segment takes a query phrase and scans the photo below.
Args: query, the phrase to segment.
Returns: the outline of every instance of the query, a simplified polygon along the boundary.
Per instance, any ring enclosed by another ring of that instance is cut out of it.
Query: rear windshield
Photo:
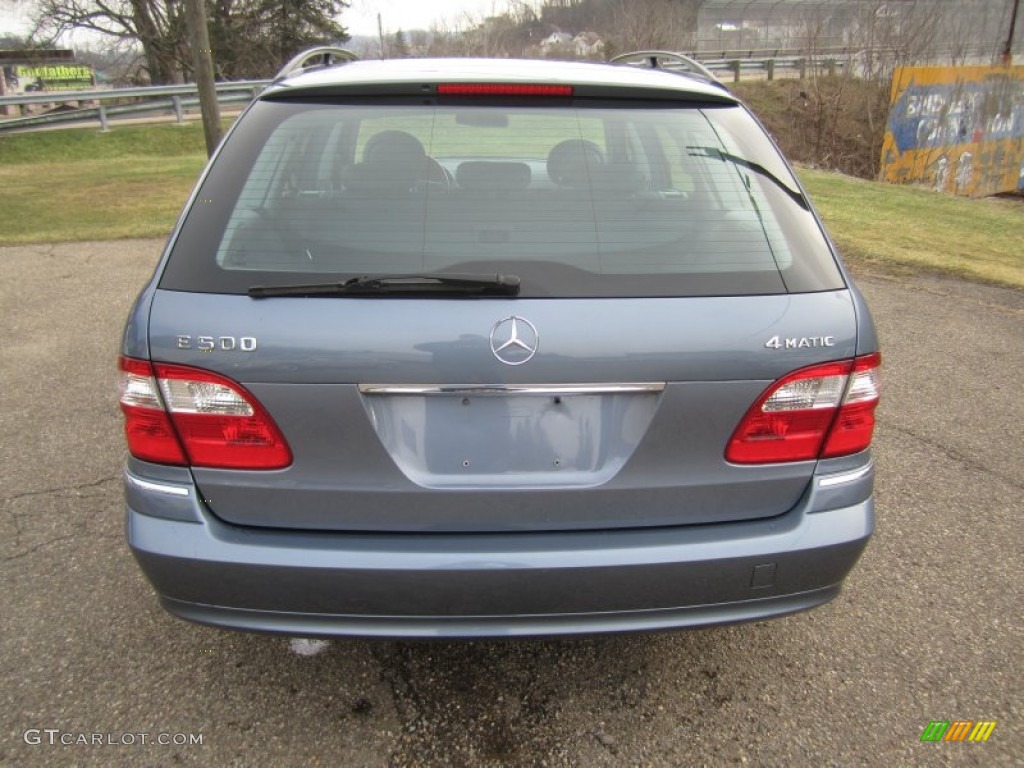
[[[621,103],[488,105],[361,102],[357,103],[260,102],[244,116],[211,169],[187,215],[160,283],[163,288],[189,291],[243,293],[251,286],[345,280],[355,276],[463,273],[513,274],[521,278],[521,295],[541,297],[737,295],[835,290],[844,284],[827,243],[796,182],[763,131],[742,107]]]

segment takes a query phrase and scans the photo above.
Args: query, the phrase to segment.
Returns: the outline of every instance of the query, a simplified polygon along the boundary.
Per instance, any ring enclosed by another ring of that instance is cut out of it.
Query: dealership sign
[[[92,67],[85,65],[72,63],[62,64],[15,64],[3,66],[4,92],[9,95],[46,91],[64,91],[89,90],[95,87],[95,79]]]

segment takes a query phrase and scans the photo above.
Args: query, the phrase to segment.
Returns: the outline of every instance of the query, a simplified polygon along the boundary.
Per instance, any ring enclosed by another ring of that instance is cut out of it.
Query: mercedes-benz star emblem
[[[520,365],[529,361],[535,354],[539,346],[539,335],[537,329],[530,321],[518,316],[511,316],[497,322],[493,327],[490,334],[490,344],[492,352],[499,361],[508,365]]]

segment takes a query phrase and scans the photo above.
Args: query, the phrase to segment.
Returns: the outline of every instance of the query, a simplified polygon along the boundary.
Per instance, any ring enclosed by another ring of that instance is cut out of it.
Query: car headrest
[[[363,152],[363,161],[367,163],[384,164],[396,164],[400,162],[407,162],[411,165],[418,165],[420,161],[426,154],[423,144],[412,135],[406,132],[397,130],[387,130],[374,135],[367,142]]]
[[[604,157],[599,147],[592,142],[578,139],[569,139],[561,142],[553,147],[548,156],[547,163],[547,172],[552,181],[559,186],[574,188],[590,187],[592,170],[604,164]]]
[[[389,130],[376,134],[368,140],[363,151],[363,162],[344,168],[342,172],[342,182],[348,190],[360,192],[382,192],[397,193],[411,191],[424,176],[427,166],[427,157],[422,143],[412,135],[403,131]]]

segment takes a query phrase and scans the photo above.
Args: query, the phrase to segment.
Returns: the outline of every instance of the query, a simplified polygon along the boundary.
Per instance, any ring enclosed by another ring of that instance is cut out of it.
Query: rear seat
[[[699,240],[706,214],[692,201],[664,198],[654,193],[643,193],[644,179],[630,163],[607,162],[598,148],[578,139],[557,144],[548,158],[546,178],[538,179],[528,163],[512,160],[465,160],[455,168],[455,185],[447,192],[437,185],[417,185],[415,170],[406,162],[361,162],[342,170],[343,191],[328,195],[300,195],[276,201],[276,215],[253,219],[231,237],[230,264],[257,269],[281,267],[282,262],[301,263],[312,271],[321,266],[352,272],[413,272],[443,268],[462,262],[495,259],[528,260],[554,257],[566,264],[593,271],[603,271],[602,254],[626,249],[636,254],[619,269],[646,271],[682,256],[663,245],[689,236]]]

